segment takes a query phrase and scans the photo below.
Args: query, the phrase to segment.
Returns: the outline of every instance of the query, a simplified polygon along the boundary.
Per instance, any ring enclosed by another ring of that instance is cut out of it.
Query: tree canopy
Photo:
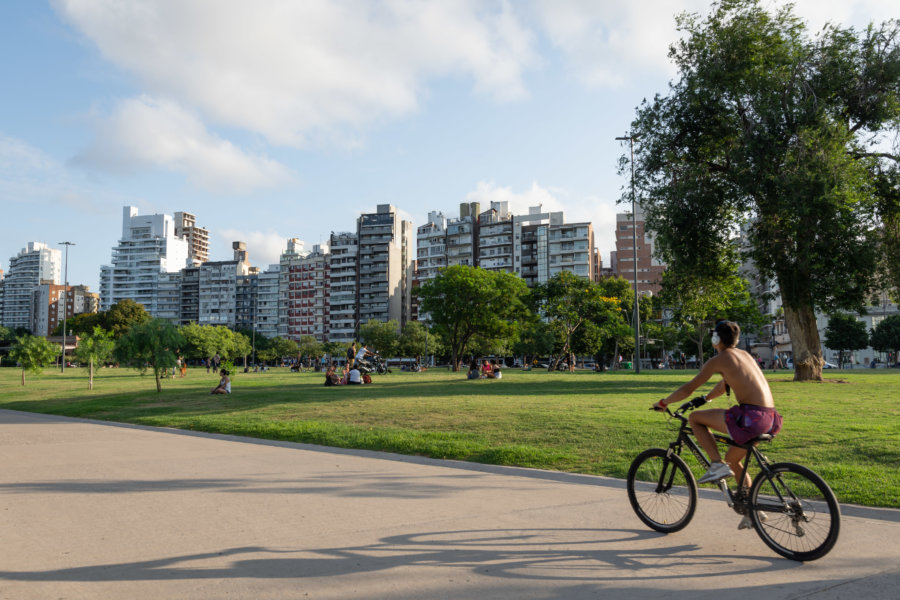
[[[845,352],[864,349],[869,346],[869,337],[864,323],[851,315],[843,313],[839,313],[834,315],[829,319],[825,334],[825,342],[828,347],[839,351],[839,368],[843,368]]]
[[[893,315],[884,319],[877,324],[873,330],[871,336],[871,344],[874,349],[881,352],[896,352],[900,351],[900,315]]]
[[[38,374],[42,372],[43,367],[52,363],[61,352],[61,346],[49,342],[45,337],[26,335],[18,336],[10,351],[10,359],[19,364],[22,368],[21,379],[21,384],[25,386],[25,375],[26,371]]]
[[[143,373],[149,368],[153,371],[156,383],[157,392],[161,392],[161,380],[168,370],[176,366],[178,348],[183,348],[186,343],[180,329],[168,320],[157,318],[135,323],[116,341],[114,354],[119,363],[130,365]]]
[[[459,370],[462,357],[474,335],[489,339],[506,337],[513,328],[513,322],[530,314],[525,299],[529,293],[524,280],[513,274],[485,270],[477,267],[454,265],[440,271],[435,278],[422,285],[418,291],[422,312],[427,313],[435,331],[441,336],[450,352],[452,366],[455,371]]]
[[[115,341],[112,332],[108,332],[99,326],[95,326],[93,332],[85,336],[80,338],[77,346],[73,352],[80,362],[89,364],[89,390],[93,389],[94,370],[95,364],[108,360],[112,355],[115,348]]]
[[[635,143],[635,177],[649,229],[655,232],[659,256],[676,273],[713,278],[732,273],[739,231],[743,234],[744,251],[765,278],[778,282],[793,346],[796,379],[821,379],[822,356],[814,310],[860,309],[880,269],[886,268],[877,251],[892,237],[884,225],[899,214],[894,174],[899,156],[882,150],[880,134],[898,131],[900,98],[900,26],[895,20],[858,32],[830,24],[812,39],[789,5],[770,14],[759,0],[723,0],[714,4],[708,18],[683,13],[677,20],[684,37],[669,50],[680,74],[667,95],[642,103],[630,131]],[[895,253],[888,262],[895,266],[900,259]]]

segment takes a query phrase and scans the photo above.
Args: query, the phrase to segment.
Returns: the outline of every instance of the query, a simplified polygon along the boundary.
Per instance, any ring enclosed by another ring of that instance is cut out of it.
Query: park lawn
[[[555,373],[506,370],[502,380],[467,381],[464,374],[441,369],[420,373],[397,372],[376,377],[372,386],[324,387],[319,373],[291,373],[285,369],[233,376],[232,396],[212,396],[207,393],[219,379],[203,369],[189,369],[187,378],[165,379],[162,393],[156,393],[153,377],[128,369],[101,369],[95,376],[94,391],[87,390],[87,369],[70,367],[64,374],[49,369],[39,376],[28,374],[24,388],[19,384],[20,370],[3,367],[0,371],[0,408],[272,439],[600,475],[624,478],[632,459],[646,447],[665,447],[674,437],[674,426],[661,415],[648,410],[650,404],[688,380],[695,372],[661,371],[640,373]],[[825,383],[794,383],[790,371],[767,374],[785,424],[783,432],[764,450],[771,460],[807,464],[826,479],[842,502],[900,508],[900,373],[893,370],[825,371]],[[729,401],[720,397],[711,406],[727,407]],[[699,476],[694,459],[687,458]]]

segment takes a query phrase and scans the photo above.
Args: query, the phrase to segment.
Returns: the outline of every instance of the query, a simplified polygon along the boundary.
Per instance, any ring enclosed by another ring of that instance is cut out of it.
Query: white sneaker
[[[711,465],[709,469],[697,482],[701,484],[715,482],[721,479],[733,476],[733,473],[730,467],[724,462],[716,462]]]
[[[753,528],[753,524],[749,514],[743,515],[743,517],[738,527],[739,530],[748,529]],[[768,519],[768,515],[762,511],[758,511],[758,517],[761,523],[765,523]]]

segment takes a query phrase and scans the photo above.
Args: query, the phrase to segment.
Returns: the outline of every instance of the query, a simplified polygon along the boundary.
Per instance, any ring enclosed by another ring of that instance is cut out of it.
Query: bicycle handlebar
[[[682,404],[674,413],[667,407],[663,409],[671,415],[682,414],[685,412],[689,411],[704,405],[710,401],[706,396],[700,395],[702,396],[697,396]],[[658,412],[662,412],[662,409],[657,409],[655,405],[650,407],[650,409]]]

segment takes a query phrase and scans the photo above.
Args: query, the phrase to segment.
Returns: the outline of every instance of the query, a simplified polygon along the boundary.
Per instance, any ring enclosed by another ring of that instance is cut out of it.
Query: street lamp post
[[[634,180],[634,136],[622,136],[615,139],[621,141],[629,141],[630,145],[631,183],[632,223],[633,245],[633,263],[634,285],[634,314],[633,318],[635,330],[635,373],[640,374],[640,332],[638,278],[637,255],[636,220],[636,212]]]
[[[64,287],[63,310],[63,339],[61,365],[61,372],[65,371],[67,339],[67,313],[68,291],[67,270],[68,254],[69,246],[75,245],[73,242],[65,241],[58,244],[66,246],[64,268]]]

